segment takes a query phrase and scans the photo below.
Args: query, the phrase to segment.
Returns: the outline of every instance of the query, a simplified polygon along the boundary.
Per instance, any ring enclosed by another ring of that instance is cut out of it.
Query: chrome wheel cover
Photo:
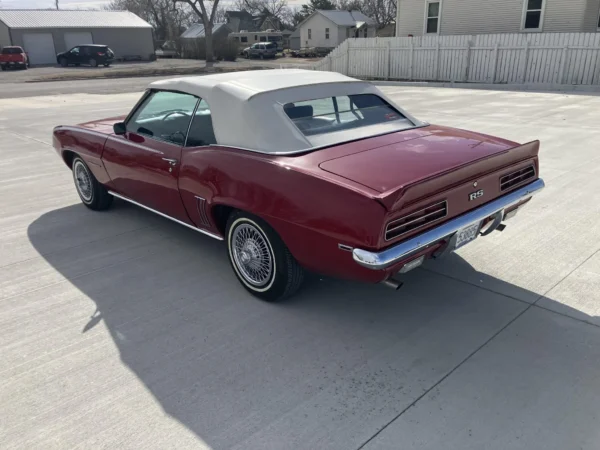
[[[233,231],[230,244],[234,262],[240,274],[246,282],[255,287],[262,287],[269,283],[272,277],[274,264],[273,257],[268,241],[264,234],[256,227],[248,223],[244,223],[237,226]]]
[[[92,186],[91,177],[87,169],[84,164],[80,161],[76,161],[76,162],[73,168],[73,171],[76,187],[82,199],[87,203],[91,201],[93,196],[93,190]]]

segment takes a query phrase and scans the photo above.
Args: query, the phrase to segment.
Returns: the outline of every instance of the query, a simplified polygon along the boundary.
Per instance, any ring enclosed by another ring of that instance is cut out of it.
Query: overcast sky
[[[54,8],[54,0],[0,0],[0,6],[4,9],[18,9],[35,8],[39,9]],[[99,8],[108,2],[108,0],[59,0],[60,8],[67,9]]]

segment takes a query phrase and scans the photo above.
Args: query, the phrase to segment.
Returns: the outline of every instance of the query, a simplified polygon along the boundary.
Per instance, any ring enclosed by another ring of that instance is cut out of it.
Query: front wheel
[[[104,186],[98,182],[89,168],[83,160],[78,156],[73,159],[72,168],[73,176],[76,188],[80,198],[84,205],[93,210],[105,210],[111,205],[113,198],[108,192]]]
[[[294,294],[302,284],[304,273],[303,269],[291,254],[277,233],[265,222],[259,218],[243,212],[235,212],[230,216],[227,226],[227,245],[231,264],[238,279],[249,292],[260,299],[271,302],[279,301]]]
[[[66,67],[68,66],[68,62],[66,58],[60,58],[59,62],[62,67]]]

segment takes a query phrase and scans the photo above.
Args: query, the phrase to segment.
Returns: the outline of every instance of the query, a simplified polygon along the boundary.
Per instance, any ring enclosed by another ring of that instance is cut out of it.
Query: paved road
[[[542,173],[549,187],[501,233],[474,242],[445,261],[437,261],[406,276],[401,291],[313,276],[298,296],[283,304],[269,305],[251,298],[233,279],[222,244],[120,201],[106,213],[90,212],[78,202],[69,172],[49,147],[52,126],[123,113],[137,100],[139,93],[95,96],[82,94],[0,100],[0,415],[0,449],[65,448],[360,449],[599,449],[600,381],[600,158],[598,154],[600,97],[423,88],[389,87],[384,88],[418,117],[432,122],[471,128],[521,141],[542,138]]]

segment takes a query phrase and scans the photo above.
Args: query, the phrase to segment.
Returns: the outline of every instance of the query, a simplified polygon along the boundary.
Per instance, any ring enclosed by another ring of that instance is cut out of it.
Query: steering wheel
[[[188,113],[183,111],[172,111],[168,113],[162,118],[162,121],[164,121],[169,117],[176,114],[185,116],[189,118],[191,118],[191,114]]]

